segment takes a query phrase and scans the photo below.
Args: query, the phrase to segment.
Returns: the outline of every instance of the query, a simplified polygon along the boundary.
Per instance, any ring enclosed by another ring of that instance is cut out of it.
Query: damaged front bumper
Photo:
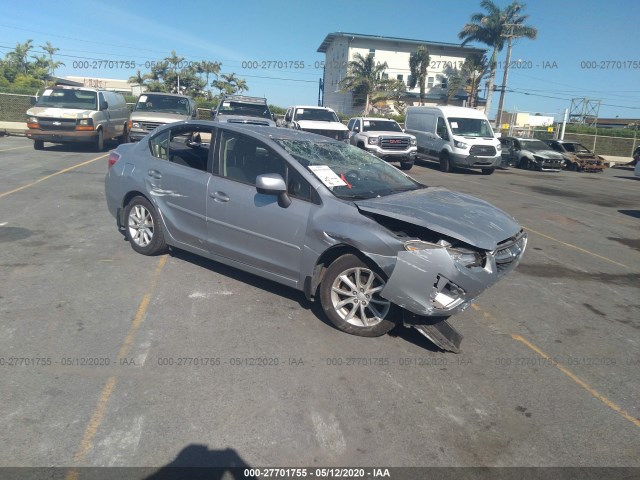
[[[398,252],[396,264],[392,273],[380,295],[391,302],[410,312],[419,316],[441,316],[446,317],[462,311],[485,290],[518,265],[526,246],[527,236],[523,230],[516,235],[500,243],[495,250],[483,252],[481,265],[467,266],[452,253],[455,250],[436,244],[431,247],[418,250]]]

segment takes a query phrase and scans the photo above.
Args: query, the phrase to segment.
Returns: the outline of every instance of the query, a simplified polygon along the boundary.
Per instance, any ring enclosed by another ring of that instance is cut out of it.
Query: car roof
[[[395,122],[395,120],[387,118],[377,117],[352,117],[355,118],[361,118],[362,120],[373,121],[388,121]]]
[[[255,97],[240,95],[225,95],[220,103],[220,104],[224,101],[235,101],[265,105],[267,104],[267,99],[263,97]]]
[[[328,110],[333,111],[333,109],[327,107],[319,106],[311,106],[301,105],[298,105],[290,107],[291,108],[300,109],[298,108],[307,109],[311,109]]]
[[[157,95],[164,96],[177,97],[186,98],[190,98],[192,97],[186,95],[162,92],[144,92],[140,94],[140,96],[149,95]]]

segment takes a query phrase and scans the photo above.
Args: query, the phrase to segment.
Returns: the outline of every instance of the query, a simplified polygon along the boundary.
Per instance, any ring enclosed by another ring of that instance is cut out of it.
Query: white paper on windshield
[[[147,96],[146,95],[142,95],[141,97],[140,95],[139,102],[146,103],[147,100]]]
[[[47,89],[43,92],[42,96],[50,96],[52,92],[52,90],[51,89]]]
[[[230,102],[228,101],[224,101],[226,102],[223,102],[222,106],[224,107],[228,107],[230,106]]]
[[[363,122],[365,127],[369,127],[370,125],[370,121],[365,121]]]
[[[304,113],[304,109],[298,109],[297,108],[296,112],[299,116],[300,115]]]
[[[453,129],[457,129],[458,127],[458,126],[457,122],[453,122],[452,120],[451,124],[451,128]]]
[[[348,184],[334,172],[326,165],[309,165],[308,168],[325,186],[330,187],[346,186]]]

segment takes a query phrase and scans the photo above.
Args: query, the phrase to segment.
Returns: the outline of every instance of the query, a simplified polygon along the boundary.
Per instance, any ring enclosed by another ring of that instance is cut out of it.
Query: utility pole
[[[509,33],[503,34],[502,36],[508,39],[507,51],[502,84],[500,88],[501,91],[499,101],[498,107],[496,115],[496,124],[500,129],[501,122],[501,118],[503,110],[504,98],[506,90],[508,75],[508,73],[511,55],[513,38],[518,38],[518,35],[513,33],[516,24],[506,24],[509,28]]]

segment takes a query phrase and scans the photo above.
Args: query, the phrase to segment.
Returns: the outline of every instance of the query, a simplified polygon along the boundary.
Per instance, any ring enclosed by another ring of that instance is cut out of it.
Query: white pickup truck
[[[321,135],[338,140],[347,142],[349,138],[349,132],[347,128],[339,119],[335,111],[327,107],[311,106],[293,106],[289,107],[285,115],[284,122],[286,127],[305,131]]]
[[[392,119],[361,117],[356,117],[349,120],[347,127],[350,134],[350,143],[371,153],[389,162],[400,162],[401,170],[411,170],[417,154],[417,142],[415,136],[405,133],[398,123]]]

